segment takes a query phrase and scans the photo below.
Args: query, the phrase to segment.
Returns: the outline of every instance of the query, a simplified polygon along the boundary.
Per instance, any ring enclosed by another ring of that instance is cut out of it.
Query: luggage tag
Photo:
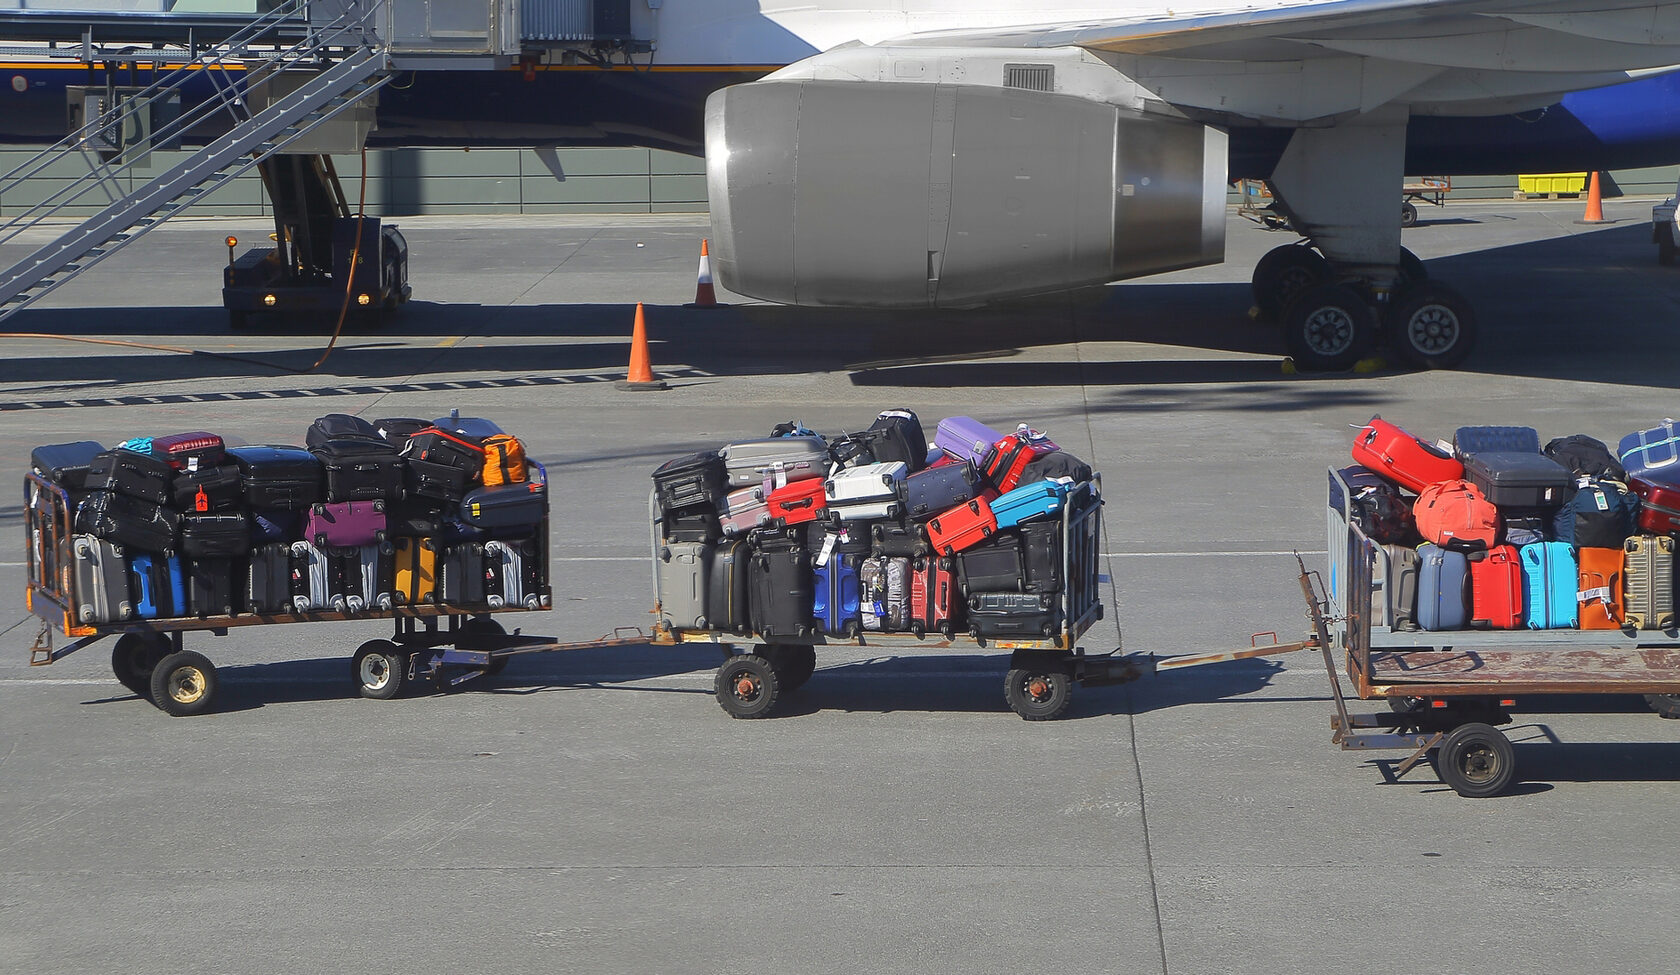
[[[825,534],[824,542],[820,551],[814,560],[814,564],[819,567],[826,566],[839,539],[835,534]]]
[[[1578,603],[1587,604],[1595,601],[1608,604],[1611,589],[1607,586],[1578,591]]]
[[[788,483],[787,473],[785,463],[781,461],[776,461],[766,470],[770,476],[766,479],[774,484],[772,490],[786,487]]]

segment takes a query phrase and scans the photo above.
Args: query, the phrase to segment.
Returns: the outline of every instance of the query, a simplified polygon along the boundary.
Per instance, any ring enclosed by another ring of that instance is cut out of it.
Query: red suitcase
[[[950,559],[941,557],[921,557],[913,560],[911,580],[911,631],[918,636],[934,632],[950,638],[956,627],[952,617],[952,605],[961,605],[960,600],[953,600],[956,583]]]
[[[816,520],[826,509],[825,479],[819,477],[793,481],[769,494],[766,499],[770,517],[788,527]]]
[[[997,531],[997,523],[988,501],[983,497],[978,497],[940,514],[929,520],[927,527],[928,538],[937,553],[948,556],[977,544]]]
[[[1027,465],[1045,454],[1054,452],[1057,448],[1045,440],[1028,440],[1017,434],[1010,434],[997,441],[987,461],[984,472],[1000,493],[1005,493],[1017,486]]]
[[[1628,478],[1628,485],[1640,500],[1638,526],[1642,532],[1659,535],[1680,535],[1680,487],[1634,476]]]
[[[221,464],[224,451],[224,441],[219,435],[201,431],[152,438],[152,456],[167,462],[176,469],[195,469]]]
[[[1463,478],[1463,464],[1448,452],[1441,451],[1374,415],[1371,420],[1355,438],[1351,451],[1352,460],[1416,493],[1430,484]]]
[[[1517,550],[1511,545],[1498,545],[1471,560],[1472,611],[1471,624],[1472,628],[1517,629],[1524,627],[1524,584]]]

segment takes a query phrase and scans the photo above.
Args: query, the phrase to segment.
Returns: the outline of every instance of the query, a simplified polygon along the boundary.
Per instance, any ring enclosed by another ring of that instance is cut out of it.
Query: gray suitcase
[[[768,478],[778,485],[797,480],[825,477],[829,467],[828,446],[820,436],[803,437],[780,437],[735,442],[727,445],[718,452],[724,458],[729,486],[735,488],[761,484]]]
[[[1642,630],[1671,630],[1676,624],[1674,601],[1674,540],[1671,536],[1638,535],[1624,541],[1624,575],[1625,625]]]
[[[250,612],[261,615],[285,613],[293,611],[292,546],[284,543],[273,543],[258,546],[252,553],[247,581],[246,604]]]
[[[859,580],[862,626],[863,630],[894,632],[908,630],[910,620],[910,559],[902,557],[875,556],[864,560],[859,570]]]
[[[332,602],[336,611],[354,613],[391,610],[395,606],[394,581],[394,546],[387,542],[334,550],[329,553],[339,562],[331,574]]]
[[[706,542],[670,542],[660,546],[658,568],[659,599],[662,621],[674,630],[708,629],[710,624],[707,606],[710,575],[715,547]]]
[[[448,546],[440,560],[441,567],[438,591],[440,603],[453,605],[482,605],[485,600],[485,556],[484,545],[472,541]]]
[[[77,615],[81,624],[129,620],[135,613],[130,591],[128,567],[122,546],[87,534],[80,534],[73,537],[73,549],[76,571]]]
[[[491,607],[520,606],[533,610],[540,610],[545,603],[540,577],[536,571],[538,567],[534,562],[535,540],[522,542],[508,541],[492,541],[485,544],[486,579],[494,579],[494,585],[487,590],[486,601]]]
[[[1376,558],[1371,610],[1373,626],[1387,626],[1394,630],[1414,631],[1418,629],[1416,618],[1419,556],[1416,549],[1406,546],[1392,544],[1381,547],[1385,557]]]
[[[335,584],[334,560],[329,552],[310,543],[300,541],[292,545],[292,558],[295,583],[293,587],[293,606],[296,612],[319,611],[347,612],[348,605],[345,595]]]

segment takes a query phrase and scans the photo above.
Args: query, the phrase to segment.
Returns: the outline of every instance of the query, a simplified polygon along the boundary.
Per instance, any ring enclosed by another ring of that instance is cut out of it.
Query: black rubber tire
[[[1409,201],[1403,201],[1401,209],[1400,226],[1403,228],[1411,228],[1417,224],[1418,216],[1418,212],[1416,206]]]
[[[167,637],[135,633],[126,633],[120,636],[113,647],[112,656],[112,672],[123,686],[142,698],[151,699],[151,677],[156,665],[171,649]]]
[[[1420,258],[1413,252],[1402,246],[1398,266],[1400,284],[1402,288],[1408,288],[1429,280],[1428,270]]]
[[[1680,719],[1680,695],[1672,694],[1652,694],[1644,696],[1647,704],[1656,714],[1665,719]]]
[[[1477,335],[1476,319],[1470,303],[1454,289],[1431,281],[1426,281],[1410,288],[1389,306],[1384,316],[1386,334],[1395,354],[1410,365],[1424,369],[1450,369],[1462,364],[1474,348]]]
[[[1072,676],[1061,663],[1032,664],[1028,661],[1015,661],[1030,664],[1025,667],[1013,667],[1007,673],[1004,688],[1005,697],[1011,709],[1022,718],[1029,721],[1044,721],[1059,718],[1070,707],[1072,692]]]
[[[803,686],[813,676],[816,665],[816,655],[814,646],[803,644],[787,644],[777,646],[775,655],[771,657],[773,665],[776,669],[781,693],[789,693]]]
[[[178,651],[164,656],[154,669],[151,676],[150,696],[156,706],[172,716],[186,716],[199,714],[211,709],[219,686],[214,665],[202,655],[192,651]]]
[[[1356,291],[1343,285],[1326,282],[1301,291],[1283,313],[1281,319],[1286,346],[1298,369],[1304,372],[1334,372],[1348,370],[1374,346],[1377,330],[1377,319],[1374,311]]]
[[[1675,264],[1678,250],[1673,231],[1673,227],[1669,225],[1660,225],[1656,231],[1657,259],[1660,266],[1671,266]]]
[[[1332,270],[1327,260],[1310,247],[1302,244],[1292,244],[1272,249],[1257,262],[1251,280],[1252,296],[1260,321],[1276,322],[1293,298],[1308,287],[1331,280]]]
[[[766,717],[773,710],[780,692],[780,681],[775,669],[766,657],[755,654],[733,654],[719,669],[715,681],[715,694],[720,705],[732,718],[755,719]]]
[[[1514,752],[1508,739],[1493,726],[1479,722],[1461,725],[1448,734],[1433,756],[1434,765],[1441,780],[1461,796],[1472,798],[1484,798],[1500,794],[1510,785],[1515,771]]]
[[[400,694],[407,677],[409,654],[399,644],[386,640],[371,640],[361,645],[352,657],[352,675],[361,697],[377,700],[391,700]]]

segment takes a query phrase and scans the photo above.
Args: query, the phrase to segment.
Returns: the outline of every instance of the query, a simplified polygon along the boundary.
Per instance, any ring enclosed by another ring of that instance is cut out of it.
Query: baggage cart
[[[818,646],[869,647],[894,652],[1010,651],[1004,694],[1012,710],[1027,720],[1046,720],[1061,716],[1071,701],[1072,684],[1095,685],[1121,683],[1138,677],[1137,662],[1112,652],[1090,655],[1079,643],[1104,614],[1100,588],[1108,579],[1100,573],[1101,501],[1098,487],[1086,482],[1071,491],[1059,519],[1063,545],[1062,590],[1056,595],[1059,624],[1053,633],[1031,637],[989,638],[963,632],[859,632],[854,635],[818,632],[803,636],[766,635],[714,629],[689,629],[657,623],[651,640],[655,645],[712,644],[724,654],[715,682],[716,699],[726,712],[737,718],[761,718],[773,713],[779,696],[803,684],[814,672]],[[663,615],[658,567],[662,542],[659,505],[650,497],[656,618]]]
[[[645,634],[623,630],[586,644],[563,644],[546,637],[508,633],[494,617],[505,612],[532,612],[531,605],[424,603],[350,613],[314,610],[271,614],[254,613],[83,623],[78,619],[78,578],[72,553],[73,511],[68,491],[32,471],[25,479],[25,518],[27,546],[27,608],[43,623],[31,652],[31,665],[47,665],[106,638],[114,638],[112,669],[123,684],[172,715],[197,714],[212,708],[218,687],[216,668],[203,654],[183,648],[186,633],[222,635],[242,627],[314,622],[381,619],[393,621],[392,637],[363,643],[351,656],[352,675],[363,697],[381,699],[394,698],[408,681],[426,677],[443,690],[454,689],[477,677],[498,672],[514,654],[647,642]],[[547,562],[548,514],[546,497],[536,535],[540,557],[539,611],[553,609]],[[540,463],[529,461],[532,481],[546,484],[546,471]],[[54,634],[71,641],[55,647]]]
[[[1328,580],[1302,569],[1301,584],[1314,629],[1313,643],[1322,649],[1335,703],[1332,740],[1345,750],[1406,749],[1412,753],[1393,769],[1400,777],[1428,757],[1445,783],[1463,796],[1492,796],[1505,790],[1515,777],[1512,745],[1497,726],[1508,724],[1519,700],[1554,695],[1641,694],[1663,717],[1680,717],[1680,631],[1544,629],[1422,631],[1397,627],[1389,555],[1333,504],[1335,488],[1352,497],[1339,471],[1330,469],[1331,501],[1327,506]],[[1350,712],[1335,657],[1341,658],[1349,691],[1359,700],[1386,700],[1388,713],[1358,714]]]

